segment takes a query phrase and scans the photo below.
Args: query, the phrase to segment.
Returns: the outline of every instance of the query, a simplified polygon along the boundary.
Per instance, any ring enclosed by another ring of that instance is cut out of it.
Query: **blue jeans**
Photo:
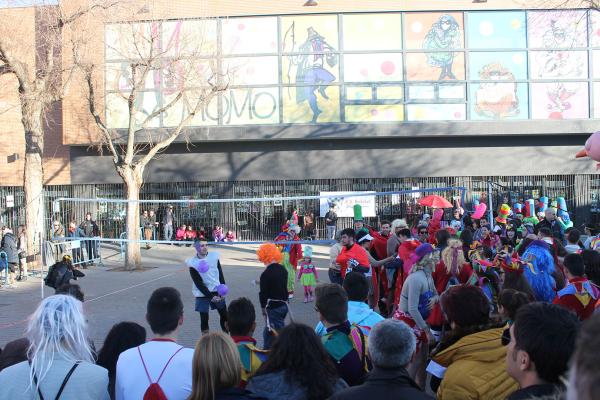
[[[172,240],[173,232],[173,225],[170,225],[166,224],[163,226],[164,230],[164,239],[168,241]]]
[[[328,274],[330,282],[333,283],[337,284],[341,286],[343,285],[343,280],[341,276],[341,272],[330,268],[328,271]]]
[[[327,231],[327,239],[332,240],[334,240],[335,239],[336,227],[335,225],[331,226],[328,226],[326,227]]]
[[[266,309],[268,321],[270,326],[272,330],[279,331],[284,327],[285,323],[285,318],[288,312],[288,306],[283,304],[274,307],[270,307]],[[263,348],[266,350],[270,349],[273,343],[275,336],[269,329],[269,328],[266,324],[263,333]]]

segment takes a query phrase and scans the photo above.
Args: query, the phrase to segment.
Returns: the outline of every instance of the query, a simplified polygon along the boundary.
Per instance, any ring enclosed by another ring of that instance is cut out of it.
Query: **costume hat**
[[[312,258],[313,252],[313,248],[310,246],[304,246],[303,251],[303,256],[305,257]]]
[[[568,210],[565,198],[563,197],[558,197],[557,199],[557,203],[558,209],[564,211],[568,211]]]
[[[363,207],[359,204],[355,204],[353,208],[354,214],[354,221],[363,221],[362,208]]]
[[[522,214],[523,210],[523,205],[520,203],[514,203],[513,208],[515,214]]]
[[[544,212],[545,212],[549,205],[549,201],[548,197],[544,196],[539,198],[539,212],[543,213]]]
[[[535,204],[533,199],[528,199],[525,203],[525,216],[528,218],[534,217],[535,215],[534,204]]]
[[[499,211],[499,215],[495,219],[498,223],[505,224],[507,223],[507,219],[510,214],[511,209],[509,205],[507,204],[502,204]]]

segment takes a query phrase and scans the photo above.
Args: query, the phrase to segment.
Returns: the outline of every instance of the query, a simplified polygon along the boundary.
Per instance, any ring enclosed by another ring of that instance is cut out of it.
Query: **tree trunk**
[[[126,247],[126,259],[125,270],[142,269],[141,260],[140,225],[139,198],[139,194],[142,182],[140,174],[130,167],[125,167],[120,173],[125,183],[127,198],[130,202],[127,203],[126,232],[128,241]]]
[[[24,188],[24,193],[27,248],[28,254],[38,254],[40,247],[40,237],[45,239],[44,213],[45,215],[43,187],[44,182],[43,163],[43,151],[44,145],[43,126],[42,122],[44,109],[41,102],[33,101],[22,101],[22,121],[25,132]]]

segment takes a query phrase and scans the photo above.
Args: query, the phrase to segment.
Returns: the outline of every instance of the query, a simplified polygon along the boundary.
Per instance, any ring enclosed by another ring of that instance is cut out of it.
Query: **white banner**
[[[320,198],[320,216],[323,218],[328,211],[331,203],[335,205],[335,211],[338,217],[354,217],[354,212],[353,208],[355,204],[360,204],[362,207],[362,213],[363,217],[375,217],[375,196],[368,196],[352,197],[353,194],[376,193],[373,191],[369,191],[365,192],[320,192],[320,196],[324,196],[335,195],[335,197],[324,198]]]

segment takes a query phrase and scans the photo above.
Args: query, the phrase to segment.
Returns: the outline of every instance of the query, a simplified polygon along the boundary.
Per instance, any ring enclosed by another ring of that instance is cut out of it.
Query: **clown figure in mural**
[[[428,62],[431,66],[440,68],[441,72],[438,79],[441,80],[447,78],[455,81],[456,77],[452,71],[453,62],[456,54],[452,50],[461,47],[460,28],[456,20],[451,15],[443,14],[436,23],[434,23],[424,39],[423,48],[432,52],[427,54]]]
[[[318,117],[323,112],[318,108],[317,90],[323,99],[329,99],[326,90],[328,85],[337,78],[325,68],[325,64],[334,67],[338,61],[338,57],[335,53],[335,49],[326,42],[324,37],[319,34],[312,26],[307,29],[307,37],[304,43],[299,46],[300,55],[289,57],[290,65],[296,65],[296,84],[304,86],[298,88],[296,92],[296,103],[299,104],[307,100],[312,112],[312,123],[317,122]],[[290,33],[293,40],[295,27],[293,23],[286,35]]]
[[[519,111],[519,101],[517,95],[517,85],[514,81],[515,79],[514,74],[497,61],[484,66],[479,72],[479,78],[485,82],[480,83],[475,95],[475,111],[479,114],[488,118],[499,119],[518,115]]]

